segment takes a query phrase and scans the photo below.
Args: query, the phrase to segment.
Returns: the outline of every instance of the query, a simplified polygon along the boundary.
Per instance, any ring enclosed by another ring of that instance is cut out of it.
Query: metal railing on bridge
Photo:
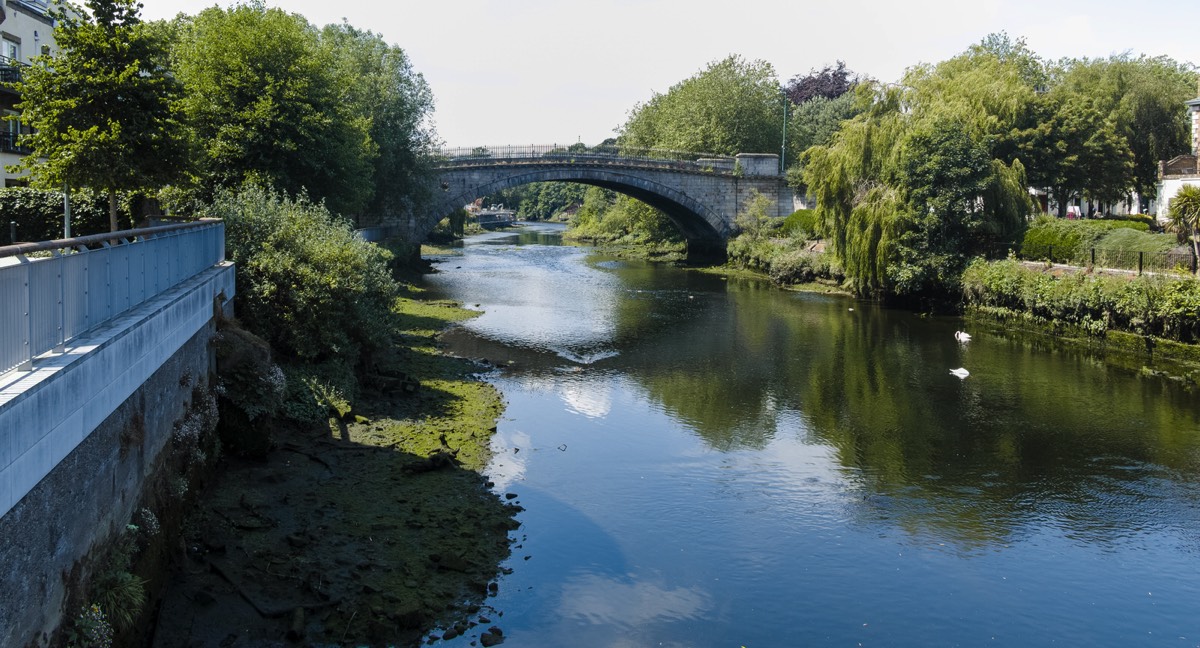
[[[500,164],[533,164],[556,163],[603,164],[634,164],[647,167],[733,173],[737,160],[732,156],[708,153],[609,145],[590,147],[581,144],[565,145],[552,145],[443,148],[435,154],[435,164],[440,167],[488,166]]]
[[[139,229],[37,243],[23,243],[0,248],[0,375],[16,368],[31,369],[33,358],[52,350],[63,350],[72,340],[224,260],[224,222],[217,220],[203,220],[191,223]]]

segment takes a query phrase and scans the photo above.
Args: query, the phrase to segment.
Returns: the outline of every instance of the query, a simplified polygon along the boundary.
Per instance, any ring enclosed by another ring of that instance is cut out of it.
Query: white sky
[[[344,19],[402,47],[431,86],[436,100],[435,124],[442,141],[451,146],[566,143],[580,140],[591,145],[611,136],[633,106],[731,53],[771,62],[782,81],[842,59],[851,70],[885,81],[897,81],[907,66],[950,58],[991,32],[1007,31],[1013,38],[1024,36],[1032,49],[1044,58],[1107,56],[1113,53],[1167,55],[1181,62],[1200,63],[1200,3],[1193,0],[909,0],[905,3],[874,0],[741,0],[397,0],[268,0],[268,4],[303,15],[319,26]],[[144,0],[144,19],[168,18],[180,12],[192,14],[228,0]]]

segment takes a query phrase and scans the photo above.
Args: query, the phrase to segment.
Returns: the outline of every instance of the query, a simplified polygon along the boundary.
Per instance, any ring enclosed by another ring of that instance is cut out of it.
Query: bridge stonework
[[[478,198],[509,188],[534,182],[563,181],[598,186],[637,198],[663,211],[688,241],[689,250],[702,254],[724,249],[725,241],[736,233],[735,219],[758,192],[773,201],[772,215],[783,217],[793,212],[793,194],[778,170],[778,156],[766,154],[739,154],[735,161],[727,158],[665,163],[661,160],[613,156],[584,156],[499,157],[472,158],[447,162],[439,168],[439,186],[435,207],[415,217],[408,227],[410,240],[423,240],[441,219]]]

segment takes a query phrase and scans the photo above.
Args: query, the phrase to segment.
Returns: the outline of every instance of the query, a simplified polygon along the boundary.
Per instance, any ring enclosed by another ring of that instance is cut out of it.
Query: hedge
[[[989,262],[978,258],[968,266],[962,277],[963,297],[968,307],[990,313],[1030,318],[1057,326],[1074,327],[1100,337],[1111,330],[1154,336],[1188,344],[1200,343],[1200,282],[1193,278],[1174,278],[1146,275],[1135,277],[1075,273],[1058,276],[1024,265],[1013,259]]]
[[[0,245],[10,244],[10,224],[15,222],[17,242],[34,242],[63,238],[63,193],[58,191],[46,191],[20,187],[0,189]],[[81,236],[109,232],[109,210],[107,196],[89,191],[80,191],[71,193],[71,236]],[[125,199],[119,207],[120,226],[125,229],[133,224]]]

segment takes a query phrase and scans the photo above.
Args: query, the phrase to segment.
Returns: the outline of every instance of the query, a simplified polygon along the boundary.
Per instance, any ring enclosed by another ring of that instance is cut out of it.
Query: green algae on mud
[[[395,300],[397,345],[376,359],[348,421],[332,420],[327,427],[274,429],[275,448],[262,462],[231,458],[188,522],[182,564],[162,604],[153,645],[234,646],[292,641],[328,645],[417,645],[438,627],[451,636],[474,633],[481,614],[493,615],[485,599],[496,591],[501,562],[509,556],[509,532],[515,529],[517,507],[500,500],[480,473],[490,458],[489,443],[504,404],[495,388],[477,379],[478,366],[438,352],[436,336],[446,325],[477,315],[448,302],[422,300],[419,289],[408,287],[408,296]]]

